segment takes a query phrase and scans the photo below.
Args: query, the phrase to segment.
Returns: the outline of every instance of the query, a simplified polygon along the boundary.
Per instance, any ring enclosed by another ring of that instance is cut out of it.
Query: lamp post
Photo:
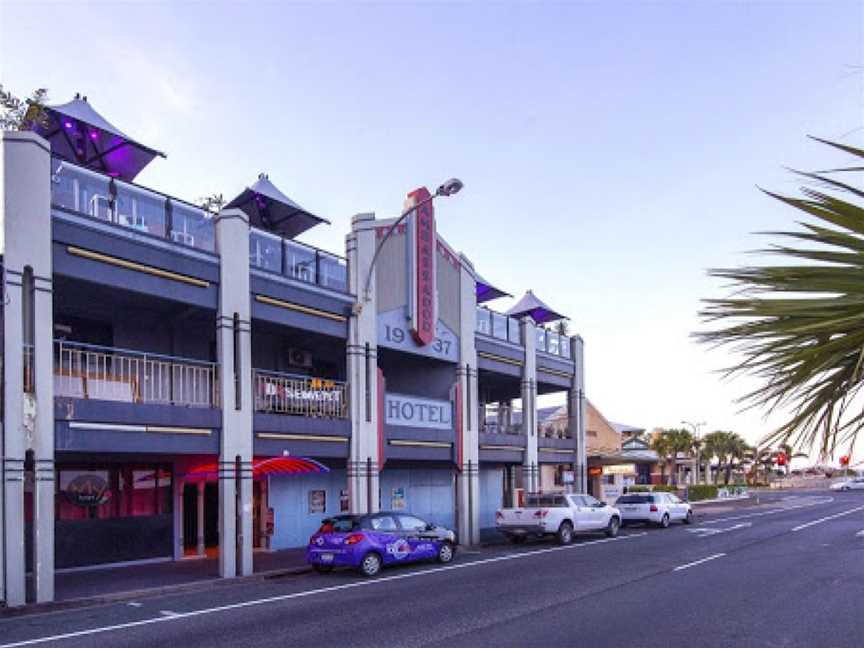
[[[362,300],[354,304],[353,311],[355,315],[361,313],[364,303],[371,301],[370,287],[373,270],[383,246],[400,224],[413,212],[440,196],[447,197],[457,193],[465,186],[460,179],[451,178],[439,186],[434,193],[405,210],[387,230],[377,246],[368,270],[364,284]]]
[[[693,422],[682,420],[681,424],[692,428],[694,438],[698,441],[701,439],[700,434],[700,428],[707,424],[704,422]],[[699,483],[700,479],[701,465],[701,447],[697,447],[697,457],[695,469],[696,475],[695,483]]]

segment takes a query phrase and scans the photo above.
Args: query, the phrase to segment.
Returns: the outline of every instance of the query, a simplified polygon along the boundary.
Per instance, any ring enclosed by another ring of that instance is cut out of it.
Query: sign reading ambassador
[[[422,203],[409,218],[408,228],[410,240],[409,257],[410,276],[409,281],[409,316],[411,335],[419,346],[428,346],[436,337],[437,310],[436,305],[436,232],[433,206],[430,192],[424,186],[409,193],[406,203],[406,207]]]
[[[450,401],[430,399],[407,395],[391,393],[386,393],[385,398],[385,418],[387,426],[396,426],[448,430],[452,430],[452,405]]]

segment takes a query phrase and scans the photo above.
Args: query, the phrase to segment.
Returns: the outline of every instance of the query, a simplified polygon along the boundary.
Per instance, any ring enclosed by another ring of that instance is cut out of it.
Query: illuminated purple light
[[[64,124],[65,128],[70,129],[74,126],[73,125],[71,121],[66,121]]]
[[[90,138],[95,141],[96,140],[97,140],[99,136],[98,132],[94,131],[91,131],[90,134]]]

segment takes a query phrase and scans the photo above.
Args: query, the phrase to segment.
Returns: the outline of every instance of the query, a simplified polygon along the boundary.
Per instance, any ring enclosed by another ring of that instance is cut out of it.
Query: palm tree
[[[6,89],[0,83],[0,124],[0,130],[16,130],[20,131],[31,130],[34,125],[48,126],[48,117],[45,107],[48,97],[47,89],[41,88],[34,91],[30,97],[22,100]]]
[[[796,230],[770,233],[780,240],[762,252],[782,258],[779,264],[708,271],[711,276],[732,281],[734,292],[729,298],[706,300],[701,314],[707,322],[720,327],[694,334],[702,343],[731,346],[743,359],[727,369],[727,375],[748,374],[759,378],[762,384],[739,399],[748,407],[766,407],[769,412],[781,408],[790,412],[781,425],[766,436],[762,443],[779,442],[807,450],[817,445],[822,456],[830,456],[840,447],[852,443],[864,425],[864,410],[851,406],[864,381],[864,190],[837,178],[840,172],[864,171],[864,166],[798,174],[809,186],[801,187],[802,198],[765,193],[811,217]],[[858,158],[864,158],[864,150],[823,140],[816,140]]]
[[[792,446],[787,443],[783,443],[778,446],[778,455],[783,454],[785,458],[784,466],[786,475],[786,477],[789,477],[791,472],[791,460],[794,458],[807,458],[809,454],[801,452],[795,452]]]
[[[665,430],[654,436],[651,440],[650,446],[656,453],[660,461],[661,475],[661,481],[666,484],[666,467],[669,457],[672,452],[671,442]]]
[[[671,463],[672,485],[677,485],[678,454],[691,454],[695,447],[695,438],[688,430],[680,429],[663,429],[655,436],[651,443],[652,448],[662,460],[661,469],[661,477],[665,482],[665,466],[667,462]]]

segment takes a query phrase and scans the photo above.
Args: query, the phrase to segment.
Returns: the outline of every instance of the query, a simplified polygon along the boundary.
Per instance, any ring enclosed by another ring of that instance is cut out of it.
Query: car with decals
[[[453,531],[428,522],[407,512],[382,511],[373,514],[359,515],[341,515],[325,519],[317,532],[310,537],[305,559],[318,573],[328,573],[338,566],[356,569],[365,576],[376,576],[384,566],[435,559],[440,563],[449,563],[454,559],[456,548],[456,536]]]

